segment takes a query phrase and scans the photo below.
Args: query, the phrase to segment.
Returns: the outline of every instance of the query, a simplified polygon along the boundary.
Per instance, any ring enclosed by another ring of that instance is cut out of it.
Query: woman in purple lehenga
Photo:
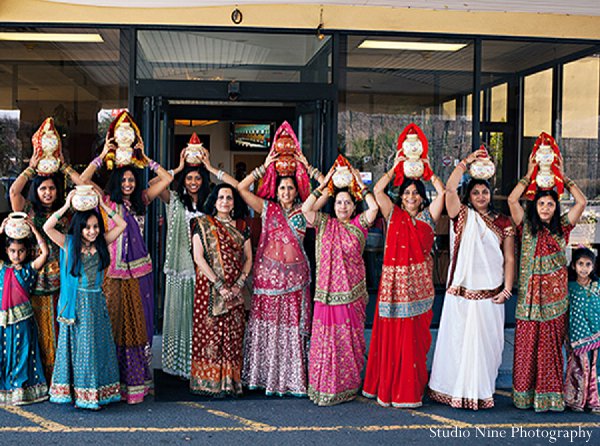
[[[153,310],[154,306],[152,264],[143,238],[144,216],[147,206],[172,182],[172,176],[157,163],[146,157],[142,152],[141,135],[133,119],[124,111],[112,123],[107,135],[107,143],[101,155],[92,162],[81,176],[84,181],[89,181],[94,172],[105,162],[109,168],[115,167],[109,179],[103,200],[113,213],[119,214],[127,223],[127,229],[109,247],[111,262],[105,276],[103,285],[115,340],[119,365],[122,399],[130,404],[141,403],[147,393],[151,379],[150,371],[151,347],[153,332]],[[148,166],[160,178],[143,191],[139,167]],[[120,162],[118,150],[126,144],[133,149],[133,157],[128,163]],[[105,226],[110,230],[114,225],[113,221],[104,215]]]

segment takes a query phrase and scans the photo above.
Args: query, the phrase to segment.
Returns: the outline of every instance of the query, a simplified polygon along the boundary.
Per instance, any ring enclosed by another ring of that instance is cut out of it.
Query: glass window
[[[525,137],[536,137],[543,131],[548,133],[552,133],[552,70],[548,69],[525,77],[524,82],[524,109],[523,113],[524,119],[523,133]]]
[[[508,85],[506,82],[491,89],[491,122],[507,122],[507,101]]]
[[[599,136],[600,70],[600,57],[594,55],[564,65],[563,78],[562,138],[561,149],[565,162],[566,174],[577,183],[589,199],[594,200],[600,199],[600,149]]]
[[[104,133],[99,127],[98,112],[103,109],[127,108],[129,73],[129,35],[118,29],[70,28],[46,28],[3,28],[4,32],[14,33],[16,41],[0,41],[0,174],[9,181],[21,171],[32,152],[31,137],[46,117],[53,117],[62,139],[64,156],[71,163],[77,165],[87,164],[93,156],[96,149],[103,141]],[[25,31],[45,35],[46,41],[19,41]]]
[[[435,40],[398,38],[385,38],[386,45],[368,47],[365,43],[374,40],[368,36],[347,36],[347,46],[341,49],[346,60],[346,69],[343,73],[345,89],[341,92],[338,120],[338,138],[340,146],[356,166],[363,170],[372,172],[374,180],[378,179],[389,166],[395,155],[398,136],[405,126],[412,122],[420,126],[429,139],[429,152],[433,170],[445,180],[453,168],[453,161],[466,155],[471,150],[471,123],[464,118],[464,106],[458,106],[472,90],[473,44],[468,40]],[[442,49],[428,49],[419,45],[432,43],[450,44],[455,46]],[[406,41],[415,46],[411,49],[403,49]]]
[[[136,78],[141,79],[172,80],[226,80],[298,83],[302,82],[317,83],[331,83],[331,36],[326,36],[319,40],[314,33],[308,35],[225,32],[145,30],[137,33],[137,55]]]

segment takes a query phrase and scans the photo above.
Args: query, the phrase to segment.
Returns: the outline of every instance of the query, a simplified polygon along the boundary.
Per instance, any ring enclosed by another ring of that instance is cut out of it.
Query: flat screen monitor
[[[269,151],[275,127],[273,122],[232,122],[231,127],[231,142],[230,149],[233,151]]]

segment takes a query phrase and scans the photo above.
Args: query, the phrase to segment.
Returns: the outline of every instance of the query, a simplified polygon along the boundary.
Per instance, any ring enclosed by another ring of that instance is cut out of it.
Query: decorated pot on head
[[[335,172],[332,176],[332,180],[335,187],[339,189],[345,188],[349,186],[353,180],[353,176],[352,172],[348,166],[339,165],[335,168]]]
[[[423,146],[416,133],[409,133],[402,145],[402,151],[407,159],[404,162],[404,175],[409,178],[420,178],[424,171],[424,166],[421,160],[421,156],[423,152]]]
[[[8,215],[4,230],[7,236],[13,239],[23,239],[27,237],[31,234],[31,230],[30,226],[26,223],[27,214],[23,212],[13,212]]]
[[[495,166],[489,157],[487,150],[483,144],[480,146],[480,150],[485,150],[485,155],[481,156],[478,156],[476,160],[470,165],[469,172],[472,178],[477,179],[484,180],[488,180],[494,176],[495,172]]]
[[[556,187],[556,191],[560,196],[564,191],[564,180],[559,168],[560,156],[560,150],[554,138],[549,134],[542,132],[535,142],[532,153],[536,163],[532,173],[531,182],[525,194],[526,198],[533,199],[537,189],[547,190]]]
[[[266,171],[257,193],[262,198],[274,198],[276,195],[276,185],[277,177],[282,176],[290,176],[295,178],[297,184],[299,197],[303,201],[307,198],[310,192],[310,182],[306,168],[303,163],[298,161],[298,157],[302,156],[302,154],[299,142],[290,124],[285,120],[275,133],[269,155],[278,155],[274,162],[270,164]]]
[[[416,124],[411,123],[403,130],[398,139],[397,148],[400,156],[404,156],[406,160],[399,163],[395,170],[395,177],[394,185],[398,186],[403,182],[405,177],[414,179],[418,179],[422,177],[427,180],[431,177],[433,173],[428,165],[423,160],[427,158],[428,150],[428,141],[421,129]]]
[[[40,158],[36,168],[37,174],[44,176],[50,176],[59,170],[60,166],[61,142],[57,131],[54,124],[53,118],[47,117],[40,127],[32,137],[32,141],[34,153]]]
[[[140,131],[133,119],[127,111],[122,111],[113,121],[110,126],[106,136],[106,143],[109,147],[108,152],[105,159],[107,168],[111,171],[115,166],[116,168],[132,165],[138,168],[143,168],[146,164],[143,151],[143,143]]]
[[[297,148],[296,143],[292,137],[287,131],[283,131],[275,143],[276,150],[279,155],[275,162],[275,168],[278,174],[282,176],[294,176],[296,169],[296,164],[295,153]]]
[[[202,159],[206,154],[206,150],[204,147],[197,134],[194,132],[191,137],[186,148],[185,159],[186,163],[192,166],[198,166],[202,164]]]
[[[555,179],[552,170],[552,165],[556,157],[556,155],[550,145],[546,143],[541,143],[535,155],[535,159],[539,167],[539,170],[536,179],[538,186],[543,189],[549,189],[555,186]]]
[[[98,206],[98,197],[92,185],[76,185],[75,188],[75,194],[73,195],[71,203],[74,209],[81,212],[93,209]]]
[[[347,188],[357,201],[363,200],[362,199],[360,188],[354,176],[350,162],[344,156],[340,154],[335,161],[333,166],[334,172],[327,186],[332,197],[334,193],[334,188],[341,189]]]

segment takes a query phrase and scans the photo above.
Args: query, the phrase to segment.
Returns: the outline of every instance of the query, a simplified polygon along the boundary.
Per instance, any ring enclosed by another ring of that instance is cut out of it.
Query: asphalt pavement
[[[351,402],[331,407],[317,407],[306,398],[284,397],[267,397],[257,391],[238,398],[210,399],[189,395],[184,381],[166,383],[158,379],[159,391],[139,405],[114,404],[96,412],[77,409],[70,405],[58,405],[47,402],[21,407],[0,407],[0,445],[43,445],[87,444],[119,445],[123,444],[168,445],[210,444],[225,445],[259,444],[264,445],[377,445],[381,444],[482,445],[596,445],[600,444],[600,416],[589,412],[537,413],[515,409],[508,390],[497,390],[495,408],[478,411],[458,410],[426,400],[422,408],[411,410],[379,407],[374,401],[360,397]]]

